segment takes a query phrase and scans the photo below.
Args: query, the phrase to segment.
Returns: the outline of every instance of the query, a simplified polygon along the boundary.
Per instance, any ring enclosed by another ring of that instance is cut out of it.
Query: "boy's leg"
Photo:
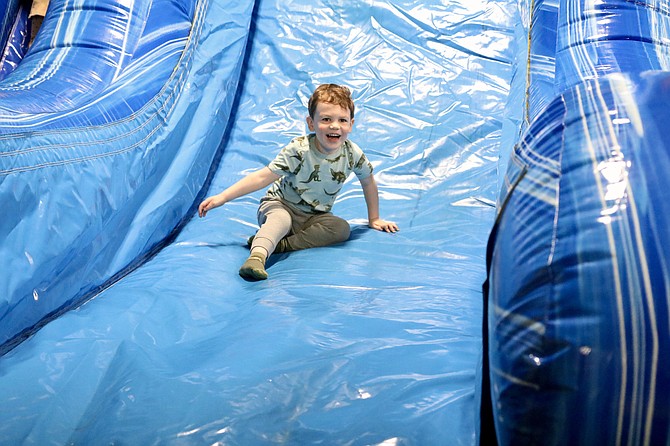
[[[291,230],[291,216],[280,203],[273,201],[267,201],[260,204],[258,213],[258,217],[260,228],[252,242],[250,256],[240,269],[239,274],[243,277],[251,279],[260,280],[266,279],[268,276],[265,270],[265,263],[270,254],[274,252],[278,242]]]
[[[31,34],[29,42],[29,47],[32,46],[33,41],[43,22],[46,12],[48,8],[49,0],[33,0],[31,5],[31,9],[29,15],[29,21],[31,29]]]
[[[325,213],[311,216],[298,231],[294,230],[294,234],[287,236],[281,243],[278,248],[284,251],[298,250],[326,246],[347,241],[350,235],[350,227],[347,221],[330,213]]]
[[[49,4],[49,0],[33,0],[31,4],[31,9],[29,15],[31,17],[36,15],[44,17],[46,14]]]
[[[290,232],[292,225],[292,216],[280,202],[272,200],[261,203],[258,213],[258,220],[260,228],[253,239],[250,248],[253,254],[255,249],[260,248],[265,250],[266,257],[273,253],[279,241],[283,238]]]

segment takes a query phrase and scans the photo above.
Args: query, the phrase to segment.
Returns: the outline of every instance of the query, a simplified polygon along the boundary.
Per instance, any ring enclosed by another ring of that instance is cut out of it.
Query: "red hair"
[[[350,116],[353,120],[355,106],[349,88],[335,84],[322,84],[317,87],[310,98],[308,103],[309,117],[314,118],[317,106],[320,103],[328,103],[337,105],[350,111]]]

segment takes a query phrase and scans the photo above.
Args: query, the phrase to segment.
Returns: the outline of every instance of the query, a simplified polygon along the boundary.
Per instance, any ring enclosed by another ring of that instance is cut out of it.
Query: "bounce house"
[[[670,445],[667,359],[670,272],[664,254],[670,235],[670,211],[664,201],[670,142],[662,129],[670,96],[670,4],[657,1],[561,1],[464,0],[422,3],[402,1],[51,0],[36,40],[29,42],[29,0],[0,0],[4,13],[0,25],[0,383],[0,444],[281,445]],[[365,150],[379,185],[381,216],[398,224],[400,231],[391,235],[368,228],[363,193],[356,178],[348,177],[332,211],[349,222],[352,236],[345,244],[272,255],[267,266],[268,280],[253,283],[239,278],[238,269],[248,254],[247,238],[257,230],[256,211],[262,191],[235,200],[201,218],[196,215],[199,202],[270,162],[291,139],[306,133],[307,100],[321,83],[340,83],[352,89],[357,111],[351,139]]]

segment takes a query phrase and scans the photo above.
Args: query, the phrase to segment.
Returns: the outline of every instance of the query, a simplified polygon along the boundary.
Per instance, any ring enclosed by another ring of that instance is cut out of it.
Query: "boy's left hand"
[[[377,230],[392,233],[396,233],[399,229],[396,223],[383,220],[378,218],[369,222],[369,227]]]

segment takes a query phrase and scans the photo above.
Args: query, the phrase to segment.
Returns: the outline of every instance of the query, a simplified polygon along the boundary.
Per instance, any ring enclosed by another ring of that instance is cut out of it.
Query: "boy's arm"
[[[362,187],[368,211],[368,226],[374,229],[387,232],[396,232],[399,228],[395,223],[382,220],[379,216],[379,205],[378,188],[373,175],[371,174],[366,178],[360,180]]]
[[[208,197],[199,205],[198,212],[201,218],[205,216],[209,210],[211,210],[239,197],[246,195],[268,186],[281,177],[275,174],[266,166],[259,170],[251,173],[220,193],[216,195]]]

